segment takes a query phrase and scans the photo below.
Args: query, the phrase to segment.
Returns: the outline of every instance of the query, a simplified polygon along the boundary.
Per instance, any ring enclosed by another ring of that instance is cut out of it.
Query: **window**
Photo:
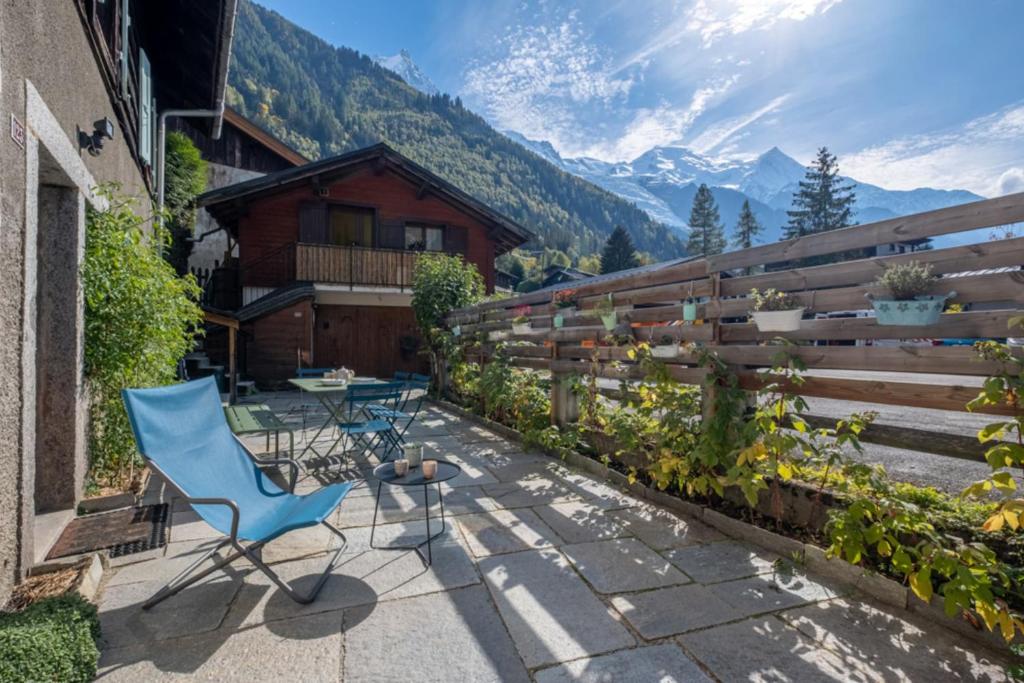
[[[374,209],[339,206],[331,206],[329,212],[329,220],[327,242],[331,244],[346,246],[373,247],[374,225]]]
[[[138,137],[139,155],[143,162],[149,165],[153,164],[154,137],[155,131],[154,121],[156,114],[153,98],[153,86],[150,62],[145,51],[140,49],[138,67]]]
[[[407,224],[405,227],[405,247],[407,250],[420,251],[443,251],[444,247],[444,237],[443,228],[438,226],[431,226],[419,224]]]

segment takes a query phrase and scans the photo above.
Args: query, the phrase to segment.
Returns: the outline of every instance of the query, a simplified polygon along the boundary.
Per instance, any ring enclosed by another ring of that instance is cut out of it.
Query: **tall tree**
[[[821,147],[814,162],[807,170],[804,180],[800,181],[798,190],[793,197],[792,209],[787,211],[789,222],[784,231],[782,239],[788,239],[833,230],[851,225],[855,196],[852,184],[847,184],[838,176],[839,168],[835,155],[829,153],[827,147]]]
[[[701,184],[694,198],[689,220],[690,233],[687,248],[688,252],[692,255],[701,255],[705,256],[720,253],[725,249],[726,242],[718,208],[712,193],[706,184]]]
[[[745,200],[741,208],[734,234],[733,245],[742,249],[750,248],[759,234],[763,232],[763,228],[757,220],[750,207],[748,200]]]
[[[640,264],[636,251],[629,233],[623,227],[616,225],[606,242],[601,255],[601,274],[620,271],[636,267]]]

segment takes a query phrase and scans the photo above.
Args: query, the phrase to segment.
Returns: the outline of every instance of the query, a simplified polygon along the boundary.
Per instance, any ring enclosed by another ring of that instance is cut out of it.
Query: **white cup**
[[[437,471],[437,460],[425,460],[422,463],[423,478],[428,480],[433,479]]]
[[[422,444],[414,443],[408,443],[404,445],[403,450],[405,455],[408,460],[410,468],[418,468],[422,462],[423,450]]]
[[[409,467],[409,461],[406,459],[396,459],[394,462],[394,469],[396,476],[404,476],[408,473]]]

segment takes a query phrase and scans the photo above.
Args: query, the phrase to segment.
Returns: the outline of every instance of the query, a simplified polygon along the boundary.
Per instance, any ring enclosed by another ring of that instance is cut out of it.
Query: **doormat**
[[[47,556],[47,560],[104,550],[113,558],[162,547],[167,544],[167,522],[169,514],[169,504],[163,503],[152,505],[94,514],[74,519],[65,529]]]

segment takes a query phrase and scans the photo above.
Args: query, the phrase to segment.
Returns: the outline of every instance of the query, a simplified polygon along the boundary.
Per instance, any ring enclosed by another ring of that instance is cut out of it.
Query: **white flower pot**
[[[501,341],[507,339],[509,335],[509,332],[504,330],[497,331],[493,331],[489,333],[489,339],[492,341]]]
[[[800,329],[802,316],[805,310],[805,306],[801,308],[783,311],[759,311],[750,313],[759,331],[786,332],[796,331]]]
[[[673,358],[678,356],[680,344],[677,342],[669,345],[659,345],[651,348],[651,353],[653,357],[660,358]]]
[[[529,334],[531,331],[531,325],[530,321],[525,323],[512,323],[512,329],[514,334],[519,335]]]

